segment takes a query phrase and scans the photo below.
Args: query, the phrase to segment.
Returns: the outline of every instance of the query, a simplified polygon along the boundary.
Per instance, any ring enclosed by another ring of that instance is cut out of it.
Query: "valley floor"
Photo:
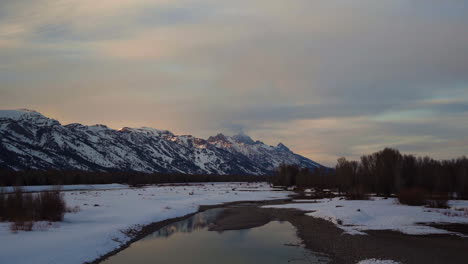
[[[464,249],[468,248],[468,201],[449,201],[449,209],[436,209],[419,206],[399,205],[396,199],[375,197],[365,201],[350,201],[337,197],[332,199],[272,201],[230,208],[214,229],[223,230],[246,228],[260,226],[273,220],[289,221],[297,228],[299,237],[303,240],[306,247],[316,252],[322,252],[331,256],[335,263],[354,263],[366,259],[374,260],[385,259],[399,261],[403,263],[436,263],[442,259],[455,261],[468,258],[468,253]],[[66,214],[64,222],[49,224],[44,222],[36,223],[33,231],[12,233],[8,223],[0,223],[0,263],[79,263],[90,262],[125,245],[149,224],[180,217],[223,203],[239,201],[259,201],[283,199],[294,193],[271,188],[267,183],[202,183],[198,184],[170,184],[137,188],[120,185],[67,186],[64,193],[68,207],[80,209],[75,212]],[[29,191],[47,190],[51,187],[43,186],[31,188],[25,187]]]

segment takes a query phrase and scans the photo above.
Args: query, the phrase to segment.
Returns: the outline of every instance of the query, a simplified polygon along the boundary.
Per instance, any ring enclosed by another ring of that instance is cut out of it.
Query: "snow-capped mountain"
[[[48,118],[37,112],[29,110],[0,110],[0,168],[17,170],[32,169],[44,170],[49,169],[70,170],[107,171],[175,172],[194,174],[262,174],[271,173],[280,163],[295,164],[313,169],[321,166],[316,162],[294,153],[281,143],[277,146],[270,146],[258,141],[252,140],[249,136],[241,134],[230,137],[219,134],[206,140],[188,135],[175,135],[169,131],[145,127],[141,128],[123,128],[119,130],[115,130],[103,125],[88,126],[75,123],[66,125],[62,125],[56,120]]]

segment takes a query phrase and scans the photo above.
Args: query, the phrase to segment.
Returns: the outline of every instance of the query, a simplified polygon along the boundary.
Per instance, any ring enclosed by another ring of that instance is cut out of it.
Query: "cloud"
[[[313,159],[332,165],[338,156],[356,156],[387,145],[400,147],[405,150],[431,154],[444,158],[465,154],[463,148],[454,146],[454,142],[466,145],[464,119],[468,110],[468,17],[468,1],[447,2],[434,0],[416,1],[347,1],[265,0],[220,2],[213,0],[183,0],[179,1],[119,0],[91,1],[50,0],[20,1],[0,1],[0,105],[4,108],[35,108],[59,117],[67,122],[106,123],[117,128],[128,125],[150,126],[203,136],[224,132],[245,131],[272,144],[281,141]]]

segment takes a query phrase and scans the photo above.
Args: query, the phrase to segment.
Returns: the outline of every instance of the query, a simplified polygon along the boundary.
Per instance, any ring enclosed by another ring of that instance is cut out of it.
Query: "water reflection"
[[[198,213],[191,217],[185,220],[174,223],[164,227],[150,235],[145,238],[146,239],[157,237],[168,237],[176,233],[188,233],[199,230],[207,228],[214,222],[219,215],[225,209],[219,208],[211,209],[201,213]]]
[[[290,223],[273,221],[264,226],[250,229],[226,231],[221,233],[209,231],[208,227],[215,221],[223,209],[212,209],[195,215],[188,219],[165,227],[141,240],[134,243],[128,248],[120,252],[102,263],[109,264],[125,264],[129,263],[136,264],[163,263],[198,263],[209,264],[213,263],[234,264],[242,263],[249,264],[266,263],[270,264],[289,263],[328,263],[327,259],[311,253],[298,245],[300,241],[296,235],[296,230]]]

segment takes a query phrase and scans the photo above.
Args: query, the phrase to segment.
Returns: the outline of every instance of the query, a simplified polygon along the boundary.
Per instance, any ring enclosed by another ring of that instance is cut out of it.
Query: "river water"
[[[209,231],[209,227],[211,226],[223,209],[212,209],[196,214],[189,218],[167,226],[136,242],[126,249],[111,257],[102,263],[109,264],[154,264],[200,263],[207,264],[215,263],[232,264],[253,264],[266,263],[270,264],[291,263],[327,263],[327,259],[312,253],[301,246],[294,227],[288,222],[273,221],[263,226],[249,229],[226,231],[221,232]]]

